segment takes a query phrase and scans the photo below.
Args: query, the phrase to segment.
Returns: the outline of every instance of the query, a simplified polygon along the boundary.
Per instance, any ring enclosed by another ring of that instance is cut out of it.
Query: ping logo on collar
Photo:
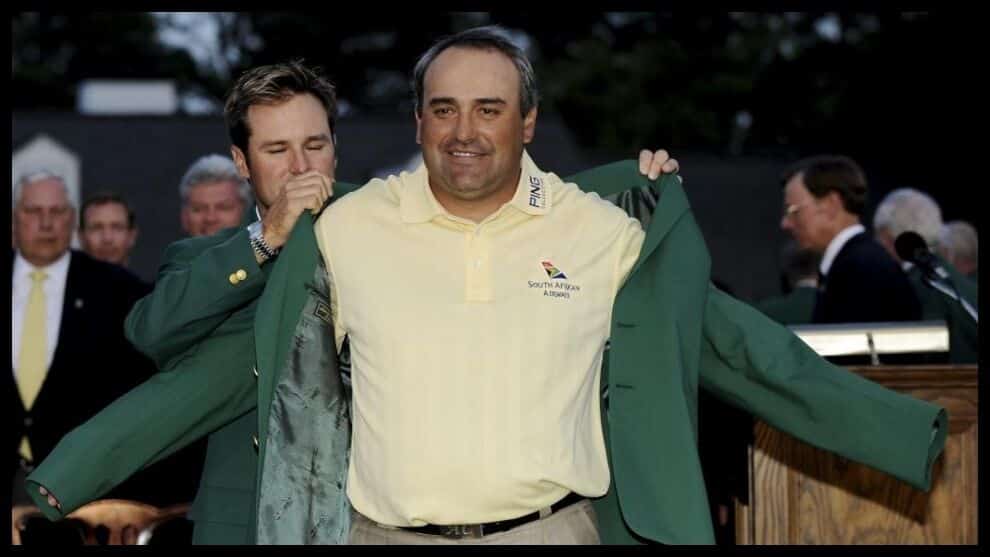
[[[541,263],[545,271],[550,279],[567,279],[567,276],[560,270],[549,260],[545,260],[541,262]]]
[[[542,179],[534,176],[529,176],[529,198],[528,202],[531,207],[543,209],[546,204],[546,198]]]

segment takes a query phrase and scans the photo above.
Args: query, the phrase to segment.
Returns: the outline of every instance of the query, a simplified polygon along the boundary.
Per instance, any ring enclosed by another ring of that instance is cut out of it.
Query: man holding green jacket
[[[709,260],[678,178],[667,175],[659,183],[639,175],[634,164],[621,163],[573,177],[584,190],[605,196],[636,188],[653,188],[660,200],[646,232],[617,209],[538,168],[523,150],[533,133],[537,111],[531,69],[520,51],[488,29],[470,30],[438,44],[417,64],[417,135],[424,148],[425,168],[364,186],[323,211],[314,233],[313,218],[303,213],[277,258],[255,269],[223,267],[233,287],[259,278],[267,280],[255,311],[253,334],[258,377],[214,366],[228,353],[207,343],[172,357],[173,368],[202,371],[173,375],[174,384],[133,392],[103,412],[131,418],[169,391],[188,398],[177,414],[193,414],[183,426],[167,419],[140,444],[119,443],[117,474],[125,473],[258,406],[258,473],[250,534],[257,543],[596,543],[713,543],[712,532],[696,449],[696,399],[699,386],[810,443],[885,471],[924,489],[930,487],[932,463],[944,446],[947,418],[943,409],[890,391],[825,362],[783,327],[709,286]],[[66,498],[57,462],[44,462],[28,480],[51,487],[67,510],[92,493],[93,477],[75,478],[84,487]],[[393,315],[401,324],[420,316],[422,331],[402,331],[435,342],[416,355],[394,333]],[[352,344],[353,403],[336,366],[336,350],[345,333]],[[69,435],[54,453],[63,457],[87,438],[86,426]],[[505,305],[541,316],[523,323]],[[257,239],[259,259],[271,258],[272,247]],[[536,348],[525,345],[520,331],[534,334]],[[433,267],[436,283],[418,289]],[[534,395],[547,395],[542,408],[533,407]],[[307,155],[289,145],[289,159]],[[360,250],[366,236],[375,249]],[[100,469],[101,481],[118,481]],[[406,304],[398,295],[421,297]],[[459,501],[458,488],[471,487]]]

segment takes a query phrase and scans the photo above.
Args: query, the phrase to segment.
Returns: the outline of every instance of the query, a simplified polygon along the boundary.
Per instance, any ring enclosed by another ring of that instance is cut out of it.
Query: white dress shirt
[[[839,232],[831,241],[828,245],[823,255],[820,265],[820,271],[823,276],[827,276],[836,256],[850,239],[857,235],[865,232],[865,227],[859,223],[848,227]]]
[[[12,368],[16,378],[24,315],[32,285],[31,273],[37,269],[47,273],[43,288],[45,296],[46,322],[47,337],[46,342],[47,353],[46,366],[50,367],[57,344],[63,308],[63,303],[71,252],[67,250],[65,254],[47,267],[37,268],[17,253],[14,260],[12,280],[12,304],[11,341]]]

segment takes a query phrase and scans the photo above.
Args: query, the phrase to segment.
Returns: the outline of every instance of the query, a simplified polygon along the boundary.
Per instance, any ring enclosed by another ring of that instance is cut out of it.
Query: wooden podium
[[[940,366],[887,366],[849,367],[852,371],[894,390],[936,403],[946,408],[949,414],[949,432],[944,451],[934,465],[932,490],[926,493],[886,474],[813,447],[759,421],[755,424],[754,441],[749,450],[749,500],[747,505],[736,502],[736,544],[977,544],[977,508],[978,424],[977,369],[975,365]]]

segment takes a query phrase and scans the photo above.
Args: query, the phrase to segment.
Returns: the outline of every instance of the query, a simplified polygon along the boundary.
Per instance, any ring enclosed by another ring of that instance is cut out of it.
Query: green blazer
[[[786,325],[808,324],[812,322],[812,317],[817,294],[817,288],[810,286],[798,286],[786,295],[772,297],[762,300],[753,306],[776,322]]]
[[[595,502],[603,543],[636,543],[644,539],[670,543],[714,543],[696,445],[696,400],[699,387],[810,443],[887,472],[923,489],[930,487],[932,464],[944,445],[948,418],[942,408],[893,392],[824,361],[785,328],[709,285],[709,259],[678,177],[663,176],[659,184],[640,176],[633,160],[589,171],[568,180],[604,196],[634,188],[655,188],[660,200],[649,226],[642,253],[613,307],[611,348],[603,366],[603,417],[613,483],[608,494]],[[209,371],[219,392],[184,406],[184,412],[197,415],[195,428],[184,430],[163,419],[158,429],[143,432],[146,442],[118,451],[124,467],[138,468],[154,457],[150,447],[171,447],[183,441],[182,435],[207,434],[214,423],[226,423],[246,410],[236,403],[252,388],[256,396],[259,452],[253,523],[258,543],[338,543],[346,541],[349,511],[344,492],[350,431],[346,381],[336,372],[335,352],[324,343],[333,338],[325,279],[309,216],[303,216],[273,267],[255,313],[254,334],[258,382],[242,373]],[[71,500],[57,490],[66,512],[92,494],[96,478],[107,476],[98,466],[71,477],[80,487]],[[52,486],[54,459],[79,460],[81,449],[59,446],[28,480]],[[154,390],[115,402],[123,419],[133,421]],[[98,435],[87,423],[65,439]],[[186,380],[186,395],[203,390],[201,381]],[[331,373],[302,373],[316,363]]]
[[[974,364],[978,363],[979,343],[978,326],[960,304],[923,283],[921,270],[916,266],[912,266],[907,273],[909,281],[922,306],[922,320],[944,320],[949,331],[949,361],[953,363]],[[939,263],[949,274],[961,297],[970,303],[974,308],[978,308],[978,291],[976,282],[956,270],[951,264],[936,256]]]
[[[165,252],[153,292],[135,304],[124,325],[128,340],[152,359],[161,371],[63,438],[52,458],[47,458],[29,478],[29,483],[43,484],[58,496],[65,514],[98,497],[142,467],[156,461],[211,432],[199,488],[188,516],[195,522],[193,543],[249,543],[248,527],[256,473],[256,454],[251,442],[256,426],[256,389],[249,383],[231,381],[232,374],[253,377],[254,357],[252,329],[255,309],[267,277],[257,266],[244,229],[233,228],[211,236],[186,239],[170,245]],[[29,490],[40,508],[53,519],[61,515],[38,496],[36,485]],[[246,279],[233,284],[229,276],[241,268],[247,271]],[[236,391],[219,385],[236,386]]]

